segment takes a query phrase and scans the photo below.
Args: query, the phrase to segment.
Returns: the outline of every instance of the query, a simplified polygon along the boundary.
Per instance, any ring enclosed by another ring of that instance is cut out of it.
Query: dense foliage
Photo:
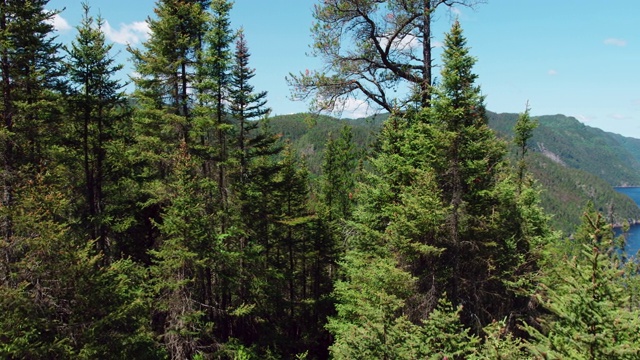
[[[395,111],[389,117],[360,124],[381,129],[376,134],[357,124],[306,114],[280,118],[278,127],[270,124],[266,92],[253,89],[248,38],[230,28],[231,2],[224,0],[158,0],[151,36],[140,49],[130,49],[137,75],[133,94],[124,94],[110,47],[87,4],[75,40],[65,48],[56,43],[46,0],[0,2],[0,85],[2,89],[0,147],[0,357],[8,359],[78,358],[83,359],[411,359],[638,358],[640,286],[637,263],[621,255],[622,240],[614,238],[610,221],[592,206],[584,210],[583,224],[569,240],[551,230],[549,216],[540,208],[540,188],[532,177],[541,163],[526,150],[537,132],[526,111],[515,126],[514,161],[510,161],[510,146],[491,130],[466,39],[457,20],[446,37],[439,85],[426,84],[419,92],[423,104]],[[346,19],[336,11],[370,4],[366,19],[382,1],[325,1],[315,15]],[[404,16],[420,9],[422,25],[441,1],[391,1],[387,4]],[[402,25],[401,16],[386,25]],[[299,138],[294,145],[282,138]]]

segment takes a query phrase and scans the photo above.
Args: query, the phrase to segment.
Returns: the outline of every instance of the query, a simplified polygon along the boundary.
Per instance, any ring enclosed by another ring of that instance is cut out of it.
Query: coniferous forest
[[[490,130],[484,100],[473,69],[475,61],[460,23],[455,20],[445,38],[437,82],[432,80],[431,29],[434,11],[451,5],[445,0],[324,0],[314,6],[314,55],[327,60],[329,72],[309,71],[288,77],[295,98],[309,101],[314,112],[336,109],[346,97],[359,94],[390,114],[367,152],[357,145],[350,126],[327,137],[319,170],[310,171],[304,156],[270,127],[266,90],[252,87],[250,40],[230,25],[231,0],[158,0],[149,24],[152,34],[142,47],[129,49],[136,74],[131,93],[116,73],[122,68],[100,28],[105,21],[87,5],[74,42],[64,45],[56,41],[47,0],[0,1],[0,118],[0,359],[640,359],[640,285],[637,262],[623,254],[624,238],[614,236],[612,223],[588,202],[570,238],[555,230],[539,201],[545,189],[531,177],[528,144],[537,126],[528,109],[519,116],[509,144]],[[397,84],[409,85],[406,97],[391,98]],[[409,35],[421,41],[420,49],[400,45]],[[474,6],[474,1],[458,1],[462,6]]]

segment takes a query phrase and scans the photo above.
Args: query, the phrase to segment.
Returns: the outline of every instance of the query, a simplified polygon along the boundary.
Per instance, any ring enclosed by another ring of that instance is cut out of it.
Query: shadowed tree
[[[113,139],[115,126],[127,115],[125,95],[121,90],[124,85],[114,78],[123,65],[116,65],[110,53],[112,45],[107,44],[101,28],[104,23],[103,18],[94,19],[89,13],[89,4],[83,3],[84,14],[76,39],[67,50],[68,55],[65,64],[72,91],[70,104],[74,123],[70,142],[79,144],[84,173],[84,190],[85,198],[83,215],[89,237],[96,240],[97,249],[103,252],[108,261],[109,255],[106,220],[104,217],[105,199],[104,187],[109,178],[107,161],[111,158],[107,151],[109,143]]]
[[[9,211],[14,201],[14,191],[26,167],[36,165],[49,157],[49,147],[59,133],[60,108],[56,104],[58,94],[64,90],[60,78],[60,59],[58,52],[60,46],[53,35],[53,19],[57,12],[46,10],[47,0],[22,1],[16,0],[5,0],[0,3],[0,90],[2,98],[0,106],[0,167],[1,205]],[[13,234],[11,215],[5,211],[0,218],[0,230],[3,242],[8,245]],[[10,254],[4,253],[1,260],[11,262]],[[0,278],[7,279],[2,274]]]

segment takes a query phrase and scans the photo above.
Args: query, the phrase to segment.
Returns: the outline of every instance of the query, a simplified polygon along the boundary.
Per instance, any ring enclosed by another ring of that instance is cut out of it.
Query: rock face
[[[544,143],[539,142],[537,144],[539,152],[540,152],[545,156],[556,163],[566,167],[567,166],[560,156],[552,152],[545,148]]]

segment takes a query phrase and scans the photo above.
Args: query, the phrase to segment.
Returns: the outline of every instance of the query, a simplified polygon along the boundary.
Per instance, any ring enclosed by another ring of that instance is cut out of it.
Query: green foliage
[[[351,127],[344,126],[335,140],[331,134],[326,144],[326,151],[324,152],[322,168],[322,176],[320,182],[320,188],[321,200],[325,208],[323,214],[330,223],[349,219],[351,215],[354,203],[353,194],[355,187],[355,175],[357,164],[357,154],[352,140],[353,136]]]
[[[634,140],[600,130],[583,124],[574,118],[561,115],[537,116],[538,125],[531,138],[531,150],[545,155],[563,166],[581,170],[591,173],[600,177],[612,186],[634,185],[640,182],[640,175],[635,169],[639,166],[636,153],[632,152]],[[517,114],[490,114],[490,121],[493,128],[500,133],[510,138],[513,134],[513,127],[516,122]],[[581,208],[585,205],[581,204]]]
[[[83,232],[96,241],[96,247],[104,253],[107,261],[114,255],[108,243],[110,230],[107,225],[110,214],[104,212],[111,199],[105,199],[105,192],[116,180],[115,174],[108,170],[114,167],[112,154],[113,142],[119,141],[117,129],[129,114],[120,82],[114,79],[117,72],[122,69],[122,65],[115,65],[110,53],[112,46],[106,44],[105,36],[100,29],[104,22],[99,16],[96,20],[89,15],[90,7],[83,3],[84,13],[82,22],[78,29],[78,36],[69,48],[64,48],[68,54],[65,64],[72,92],[68,97],[69,119],[67,126],[67,142],[71,151],[67,161],[71,169],[81,169],[76,191],[84,194],[83,200],[79,206],[83,225]]]
[[[464,328],[460,322],[459,315],[460,309],[455,309],[445,300],[441,300],[438,305],[421,324],[413,324],[402,312],[406,299],[412,294],[415,281],[409,273],[398,268],[398,264],[387,258],[351,252],[345,256],[343,266],[346,281],[337,281],[335,294],[341,300],[337,307],[337,315],[329,320],[327,327],[335,336],[335,340],[330,349],[333,359],[370,359],[374,358],[413,359],[419,358],[440,359],[461,359],[473,354],[479,343],[479,338],[469,334],[469,330]]]
[[[496,321],[486,326],[483,330],[483,340],[480,345],[476,348],[476,352],[471,356],[467,357],[470,359],[495,360],[522,360],[532,358],[526,350],[522,339],[513,335],[513,333],[508,330],[507,323],[504,319],[503,321]]]
[[[233,255],[228,253],[221,242],[222,236],[215,231],[216,221],[212,214],[206,210],[206,196],[215,190],[210,189],[212,184],[193,175],[193,169],[198,169],[198,164],[184,150],[176,160],[175,180],[169,187],[171,204],[162,213],[162,224],[157,224],[163,239],[160,249],[151,252],[156,263],[152,270],[154,277],[154,291],[157,295],[157,310],[166,315],[162,338],[163,342],[173,358],[187,358],[195,355],[208,324],[205,317],[205,306],[213,306],[213,294],[201,289],[202,284],[212,280],[205,277],[208,269],[217,268],[232,259]]]
[[[408,110],[368,119],[342,120],[304,113],[267,119],[266,92],[255,92],[250,82],[254,75],[244,34],[230,30],[231,1],[223,0],[160,0],[150,24],[153,33],[140,50],[131,49],[137,75],[133,97],[127,100],[114,76],[119,69],[99,28],[103,19],[90,17],[88,4],[75,40],[66,49],[66,60],[59,59],[51,21],[56,12],[45,10],[46,0],[0,2],[0,74],[2,127],[0,134],[0,357],[10,359],[76,358],[81,359],[275,359],[374,358],[413,359],[637,358],[640,292],[637,262],[624,262],[607,224],[590,209],[584,226],[571,241],[559,241],[540,207],[540,191],[528,172],[553,174],[562,191],[583,193],[601,209],[612,201],[603,185],[575,170],[581,181],[548,157],[583,156],[582,150],[568,149],[580,136],[596,134],[585,128],[566,143],[535,140],[540,133],[577,132],[570,120],[558,117],[553,125],[541,120],[537,131],[526,110],[517,123],[507,115],[491,115],[497,125],[515,127],[516,168],[506,161],[507,146],[491,131],[465,39],[457,21],[446,38],[440,84],[432,89],[427,69],[407,68],[400,63],[414,57],[399,46],[407,32],[389,32],[396,40],[350,31],[407,29],[417,21],[427,33],[434,5],[449,2],[329,0],[315,8],[318,21],[337,20],[333,27],[316,26],[318,52],[339,50],[337,39],[323,36],[346,30],[361,40],[352,47],[364,55],[362,62],[338,61],[332,74],[302,73],[298,90],[330,95],[315,105],[329,105],[357,88],[331,85],[339,78],[354,86],[376,58],[394,56],[397,61],[374,70],[373,84],[386,86],[408,81],[416,85],[406,102],[388,102],[371,92],[367,98],[384,108]],[[639,144],[612,136],[593,142],[616,149],[634,150]],[[606,217],[620,223],[633,212],[617,199]],[[632,184],[633,173],[619,169],[614,173]],[[607,153],[600,160],[616,164]],[[61,65],[68,77],[61,83]],[[390,52],[379,52],[384,42]],[[548,245],[544,259],[539,252]]]
[[[524,112],[519,117],[514,128],[515,137],[513,141],[518,151],[517,156],[517,169],[518,189],[521,190],[525,179],[525,172],[527,168],[526,161],[526,156],[528,149],[528,140],[533,136],[533,131],[538,125],[537,121],[531,119],[529,113],[530,110],[528,106]]]
[[[364,175],[364,183],[358,185],[358,203],[353,219],[345,229],[347,249],[343,265],[344,279],[336,284],[337,315],[331,318],[328,327],[336,339],[331,349],[333,356],[344,358],[362,356],[366,358],[463,358],[475,353],[479,340],[471,332],[480,333],[483,326],[498,318],[508,317],[507,332],[514,332],[516,319],[525,318],[530,311],[527,304],[536,283],[538,249],[551,235],[546,224],[547,219],[537,205],[535,192],[528,188],[519,191],[508,172],[504,146],[487,127],[479,88],[473,86],[474,75],[469,71],[474,61],[468,53],[457,22],[446,39],[442,85],[436,89],[431,107],[406,118],[390,117],[383,127],[375,156],[371,161],[373,171]]]
[[[93,243],[74,236],[69,227],[62,219],[69,210],[69,204],[52,180],[59,180],[43,174],[17,189],[18,199],[13,209],[14,235],[12,243],[3,245],[9,263],[3,261],[3,268],[8,270],[0,287],[0,310],[3,314],[0,324],[0,355],[4,358],[78,358],[82,359],[159,358],[161,354],[148,327],[149,304],[144,300],[144,285],[147,273],[138,265],[126,260],[117,261],[106,267],[100,267],[101,255],[95,253]]]
[[[625,287],[624,272],[621,266],[616,244],[611,227],[591,205],[585,211],[582,224],[568,246],[558,249],[558,245],[552,245],[549,267],[550,271],[544,282],[540,300],[551,315],[541,318],[541,328],[525,327],[535,341],[531,342],[529,348],[534,355],[552,359],[572,358],[579,359],[634,359],[640,357],[640,348],[638,348],[640,321],[638,309],[629,306],[629,288]]]

